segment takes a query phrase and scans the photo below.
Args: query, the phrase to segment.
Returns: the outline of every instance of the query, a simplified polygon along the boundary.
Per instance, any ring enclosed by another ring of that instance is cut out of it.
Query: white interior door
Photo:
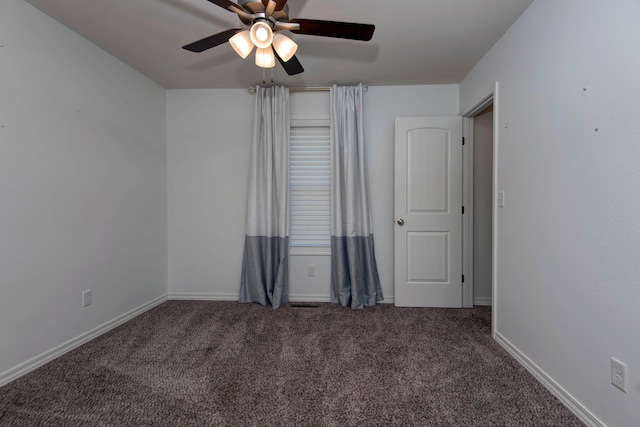
[[[396,118],[395,159],[395,304],[399,306],[442,307],[462,307],[462,117],[408,117]]]

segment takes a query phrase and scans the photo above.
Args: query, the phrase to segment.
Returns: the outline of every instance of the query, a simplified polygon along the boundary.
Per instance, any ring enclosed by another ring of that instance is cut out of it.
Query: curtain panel
[[[339,87],[335,85],[331,88],[331,124],[331,302],[357,309],[372,306],[383,299],[375,257],[373,231],[368,182],[368,176],[362,116],[363,108],[362,84],[354,87]]]
[[[272,306],[275,310],[288,302],[289,275],[289,172],[290,118],[288,89],[283,87],[258,88],[256,89],[249,179],[246,230],[239,302],[244,303],[254,302]]]

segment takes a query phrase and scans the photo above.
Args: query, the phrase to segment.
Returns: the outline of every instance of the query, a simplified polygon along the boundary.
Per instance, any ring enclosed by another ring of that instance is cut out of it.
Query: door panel
[[[395,212],[397,220],[395,232],[395,305],[404,306],[462,307],[462,119],[458,117],[429,117],[423,118],[396,118],[395,174]]]
[[[448,272],[449,272],[448,247],[449,233],[437,232],[407,232],[407,282],[413,285],[424,285],[430,283],[445,283],[449,281]]]
[[[407,151],[408,165],[408,178],[407,182],[409,186],[416,185],[418,188],[408,188],[407,195],[408,203],[407,212],[446,211],[448,206],[448,186],[449,182],[447,170],[448,162],[448,131],[441,129],[418,129],[408,131]]]

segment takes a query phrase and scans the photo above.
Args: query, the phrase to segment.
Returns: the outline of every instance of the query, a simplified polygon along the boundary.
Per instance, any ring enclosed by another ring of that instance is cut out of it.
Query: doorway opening
[[[492,299],[492,273],[491,268],[492,262],[492,187],[493,165],[493,102],[473,118],[473,178],[473,257],[472,261],[473,267],[473,305],[491,305]]]
[[[464,248],[463,269],[469,285],[465,289],[465,307],[476,305],[492,306],[492,331],[495,324],[497,294],[496,290],[497,250],[497,170],[498,148],[497,128],[498,118],[498,82],[494,87],[469,109],[463,112],[464,122],[464,134],[466,146],[463,170],[464,191],[463,195],[468,214],[464,217]]]

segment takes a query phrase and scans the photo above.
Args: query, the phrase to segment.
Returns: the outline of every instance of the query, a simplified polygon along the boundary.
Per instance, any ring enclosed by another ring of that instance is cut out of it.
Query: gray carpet
[[[356,312],[325,303],[316,308],[285,307],[277,311],[260,306],[221,302],[169,301],[0,389],[0,426],[392,426],[577,426],[582,425],[568,410],[490,338],[490,308],[482,307],[461,310],[398,308],[386,304]]]

